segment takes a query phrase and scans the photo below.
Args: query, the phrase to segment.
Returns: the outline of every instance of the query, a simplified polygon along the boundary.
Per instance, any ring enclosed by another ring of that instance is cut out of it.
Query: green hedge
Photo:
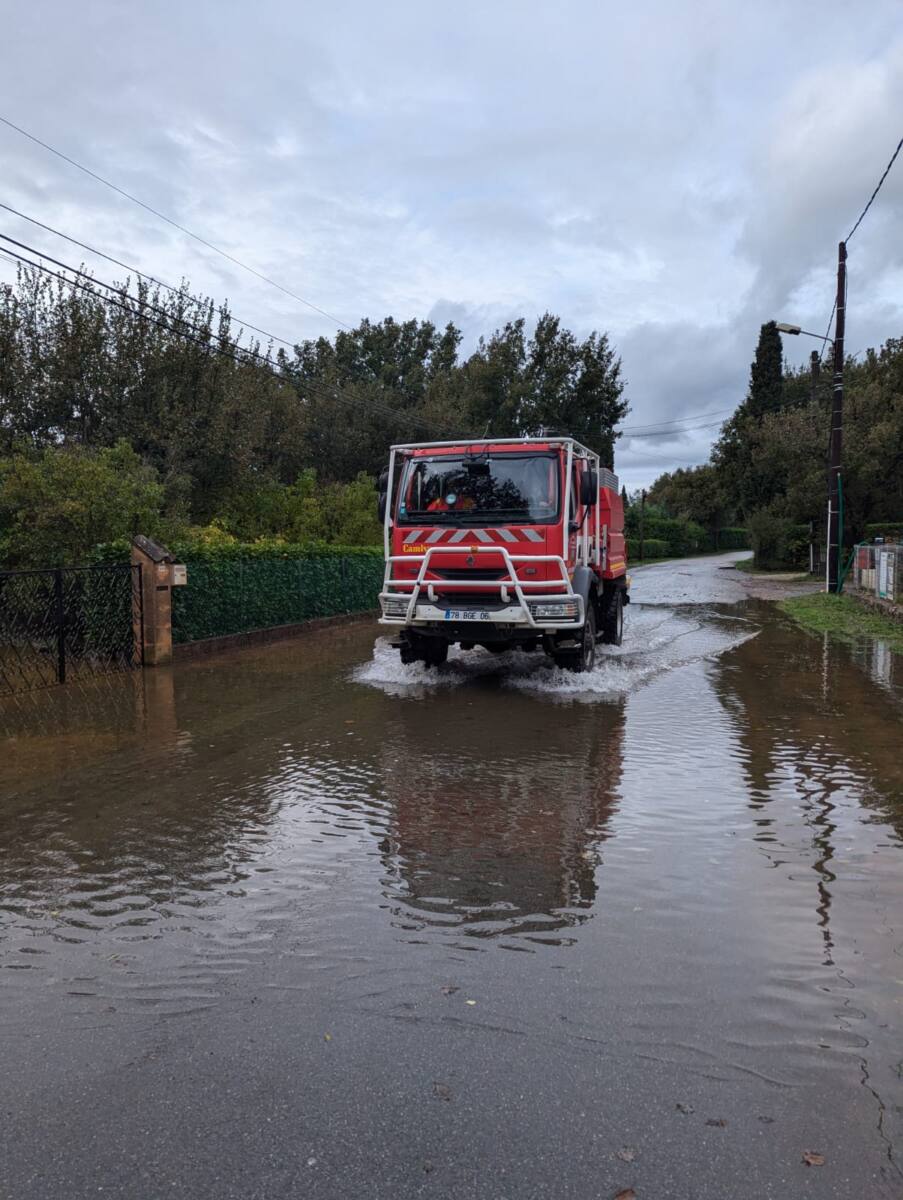
[[[251,543],[206,536],[202,532],[198,537],[170,543],[167,547],[176,562],[187,564],[189,585],[173,589],[173,639],[179,643],[342,614],[376,609],[384,575],[383,548],[281,543],[271,539]],[[129,561],[130,545],[125,539],[97,546],[94,562]]]
[[[299,622],[313,618],[376,609],[385,567],[381,548],[280,546],[244,544],[210,547],[170,545],[175,560],[186,563],[188,571],[188,586],[173,590],[173,640],[183,642]]]
[[[877,537],[894,538],[903,540],[903,522],[897,521],[890,521],[882,523],[870,523],[865,526],[865,540],[870,541]]]
[[[669,556],[669,546],[668,542],[662,539],[652,538],[645,538],[643,544],[644,559],[664,558]],[[639,542],[635,541],[634,544],[639,554]]]
[[[749,531],[745,528],[731,527],[718,530],[717,537],[717,546],[719,550],[750,549],[751,544]]]

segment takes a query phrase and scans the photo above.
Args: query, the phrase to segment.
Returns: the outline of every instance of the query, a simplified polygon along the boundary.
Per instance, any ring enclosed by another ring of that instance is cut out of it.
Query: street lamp
[[[823,342],[827,342],[831,340],[827,335],[820,335],[809,331],[803,330],[800,326],[787,323],[776,323],[776,328],[779,332],[796,336],[801,335],[812,337]]]

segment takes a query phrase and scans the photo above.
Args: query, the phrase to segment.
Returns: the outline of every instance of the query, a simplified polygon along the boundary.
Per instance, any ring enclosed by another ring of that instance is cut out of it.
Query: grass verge
[[[839,639],[850,642],[863,638],[881,638],[895,651],[903,653],[903,625],[880,613],[870,610],[850,596],[815,593],[785,599],[778,602],[778,607],[805,628],[813,632],[822,633],[826,632]]]

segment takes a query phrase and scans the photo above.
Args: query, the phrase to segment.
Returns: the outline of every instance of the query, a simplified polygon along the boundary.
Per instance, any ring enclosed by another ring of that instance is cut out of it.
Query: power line
[[[862,212],[845,239],[847,243],[856,231],[867,213],[881,188],[903,146],[903,138],[901,138],[890,160]]]
[[[647,430],[694,420],[700,420],[707,417],[714,416],[733,411],[731,408],[724,410],[716,410],[712,412],[701,414],[689,415],[685,417],[639,426],[626,427],[618,431],[624,434],[628,434],[635,430]]]
[[[223,257],[311,309],[346,329],[351,329],[346,323],[258,270],[237,258],[221,248],[77,161],[1,115],[0,122],[117,193],[126,198]]]
[[[127,298],[131,301],[155,312],[168,321],[187,325],[194,334],[205,334],[203,330],[187,318],[176,315],[147,300],[132,296],[124,287],[106,283],[92,275],[69,265],[37,249],[0,232],[0,239],[41,258],[87,281],[91,284]],[[236,344],[236,348],[244,355],[269,364],[269,358],[250,348],[241,347]]]
[[[305,395],[338,404],[358,413],[362,403],[374,411],[407,424],[414,424],[429,432],[451,432],[426,422],[410,413],[404,413],[378,401],[368,399],[362,402],[342,395],[338,392],[328,392],[304,380],[296,381],[280,373],[268,358],[250,349],[239,347],[237,353],[203,340],[204,332],[184,318],[173,316],[158,307],[131,295],[123,289],[103,282],[1,233],[0,238],[51,262],[72,274],[88,281],[81,283],[28,258],[20,252],[10,251],[15,259],[70,286],[89,293],[103,302],[136,316],[140,315],[157,327],[183,338],[210,353],[220,354],[241,365],[248,365],[249,360],[256,361],[279,381],[294,386]],[[163,315],[165,321],[178,321],[189,326],[192,334],[137,311],[132,305],[139,305]],[[108,296],[96,291],[99,286],[115,294]]]
[[[667,431],[650,432],[627,435],[629,440],[636,438],[653,438],[651,437],[665,438],[679,436],[689,432],[717,427],[722,425],[726,422],[721,421],[717,421],[700,425],[688,427]]]
[[[122,261],[98,249],[48,225],[0,201],[0,208],[38,227],[59,237],[76,246],[110,262],[174,294],[183,294],[181,289]],[[271,332],[244,320],[236,314],[230,314],[236,322],[244,328],[250,329],[273,341],[294,349],[295,344],[279,337]],[[220,307],[217,311],[222,312],[224,308]]]

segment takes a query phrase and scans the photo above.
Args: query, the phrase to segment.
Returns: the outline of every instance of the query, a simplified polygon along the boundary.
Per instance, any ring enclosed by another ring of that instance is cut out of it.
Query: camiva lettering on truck
[[[542,650],[564,668],[584,672],[594,665],[597,642],[621,644],[624,606],[629,600],[622,503],[616,475],[600,465],[598,455],[570,437],[544,437],[396,445],[391,448],[389,467],[380,476],[379,515],[384,527],[386,570],[380,599],[382,623],[399,631],[394,643],[404,662],[438,666],[446,660],[450,644],[499,652],[509,649]]]

